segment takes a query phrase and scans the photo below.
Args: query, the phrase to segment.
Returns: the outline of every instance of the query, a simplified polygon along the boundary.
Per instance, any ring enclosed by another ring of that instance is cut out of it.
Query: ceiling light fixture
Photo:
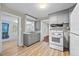
[[[39,4],[40,8],[42,8],[43,9],[47,7],[47,4],[45,3],[41,3]]]

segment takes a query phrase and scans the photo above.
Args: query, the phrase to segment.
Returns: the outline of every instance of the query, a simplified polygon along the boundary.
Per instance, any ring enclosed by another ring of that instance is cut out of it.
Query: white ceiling
[[[67,9],[73,6],[75,4],[71,3],[48,3],[46,8],[44,9],[40,9],[39,7],[39,3],[6,3],[5,5],[9,8],[13,9],[17,11],[22,12],[22,13],[31,15],[37,18],[46,17],[48,16],[48,14],[56,12],[62,10]]]

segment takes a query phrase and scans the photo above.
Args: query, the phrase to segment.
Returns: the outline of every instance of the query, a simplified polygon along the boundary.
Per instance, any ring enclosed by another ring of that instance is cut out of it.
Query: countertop
[[[29,34],[36,33],[40,33],[40,31],[35,31],[33,32],[23,32],[23,34]]]

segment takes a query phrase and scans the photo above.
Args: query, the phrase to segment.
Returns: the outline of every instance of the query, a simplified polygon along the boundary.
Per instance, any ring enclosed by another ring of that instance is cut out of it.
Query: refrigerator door
[[[78,28],[79,22],[79,5],[78,3],[72,12],[70,16],[70,31],[75,33],[78,34],[79,34],[79,26]]]
[[[0,54],[1,56],[2,48],[2,18],[0,13]]]
[[[71,33],[70,36],[70,55],[73,56],[79,56],[79,36],[74,33]]]

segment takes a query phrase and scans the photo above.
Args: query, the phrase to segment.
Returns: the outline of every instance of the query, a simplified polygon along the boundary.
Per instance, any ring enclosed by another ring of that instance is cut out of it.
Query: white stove
[[[49,47],[62,51],[63,51],[63,30],[50,30],[49,35]]]

